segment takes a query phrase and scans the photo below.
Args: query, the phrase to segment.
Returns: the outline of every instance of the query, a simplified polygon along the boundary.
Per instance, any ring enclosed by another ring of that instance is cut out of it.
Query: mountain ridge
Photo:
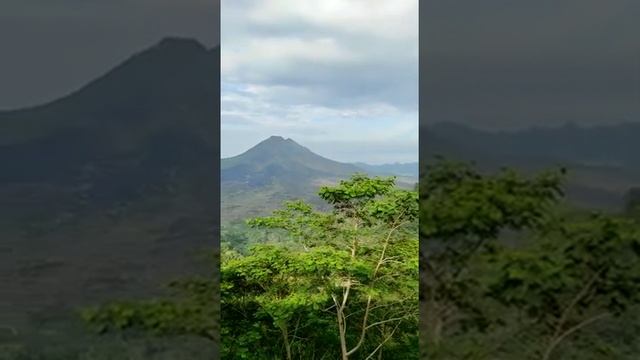
[[[573,203],[595,208],[618,211],[622,208],[626,194],[630,189],[640,184],[640,166],[636,154],[640,153],[640,123],[632,122],[593,126],[580,126],[574,123],[569,123],[554,127],[539,127],[516,130],[489,131],[475,128],[461,123],[443,122],[421,126],[420,168],[424,170],[425,166],[434,161],[434,156],[439,155],[449,159],[474,162],[481,168],[492,172],[503,167],[511,167],[526,173],[537,172],[561,166],[568,167],[569,173],[566,185],[568,197]]]
[[[154,44],[133,54],[109,68],[101,74],[90,80],[78,88],[49,101],[38,104],[12,109],[0,109],[0,116],[16,112],[36,110],[43,107],[50,106],[74,96],[101,81],[114,75],[114,73],[131,65],[131,62],[138,61],[140,57],[148,56],[155,53],[165,52],[180,53],[184,55],[188,50],[192,53],[197,52],[202,53],[219,51],[219,46],[215,46],[208,48],[198,40],[194,38],[175,36],[167,36],[162,38]]]
[[[222,218],[223,223],[240,220],[249,217],[265,215],[280,206],[285,200],[303,199],[322,207],[324,203],[317,195],[318,188],[323,185],[333,184],[350,177],[356,173],[363,173],[373,176],[395,176],[374,166],[366,168],[355,164],[335,161],[317,154],[290,138],[273,135],[239,155],[221,160]],[[397,177],[397,183],[399,187],[413,188],[417,179],[417,175],[414,177]]]
[[[215,47],[208,50],[196,40],[167,37],[152,46],[129,57],[110,70],[67,95],[43,104],[26,108],[0,112],[0,145],[8,145],[33,140],[64,127],[105,126],[122,118],[128,119],[137,118],[143,123],[145,113],[168,104],[169,100],[175,103],[188,103],[208,99],[210,107],[215,101],[210,100],[212,95],[219,94],[219,89],[213,89],[210,79],[219,79],[219,72],[214,69],[206,69],[207,63],[214,66],[219,63],[220,47]],[[195,99],[189,99],[185,97],[194,95]],[[206,78],[202,74],[209,74]]]
[[[632,122],[583,127],[571,122],[555,127],[537,127],[519,130],[501,131],[489,131],[475,128],[459,123],[443,123],[424,126],[421,130],[421,137],[426,140],[420,157],[427,159],[431,151],[429,143],[433,142],[442,147],[435,151],[455,152],[487,156],[504,157],[506,148],[513,158],[527,159],[544,162],[575,163],[585,165],[596,163],[622,166],[632,168],[640,168],[640,164],[634,155],[640,152],[640,123]]]
[[[125,60],[106,73],[65,97],[34,107],[0,112],[0,249],[0,273],[8,275],[0,288],[0,297],[12,306],[0,308],[0,324],[13,327],[26,336],[42,336],[53,343],[58,340],[39,332],[71,328],[78,320],[72,309],[110,300],[152,295],[161,290],[161,285],[176,277],[201,272],[202,265],[194,261],[194,255],[218,242],[220,194],[210,188],[218,181],[220,121],[220,51],[219,46],[208,50],[189,40],[166,38]],[[47,266],[54,259],[56,266],[52,271],[25,272],[25,267]]]
[[[241,178],[250,181],[253,173],[253,178],[277,176],[276,170],[289,175],[296,174],[295,183],[307,179],[323,176],[348,176],[353,173],[362,170],[353,165],[336,161],[320,156],[309,149],[299,144],[292,139],[274,135],[262,141],[253,147],[241,154],[233,157],[222,159],[221,166],[221,178],[223,182],[237,180]]]

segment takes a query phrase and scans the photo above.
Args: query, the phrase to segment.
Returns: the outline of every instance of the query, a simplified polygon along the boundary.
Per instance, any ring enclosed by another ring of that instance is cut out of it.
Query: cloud
[[[333,38],[321,38],[306,40],[294,37],[260,37],[255,39],[248,39],[241,49],[231,46],[229,50],[225,50],[222,55],[222,71],[228,78],[240,80],[247,79],[268,81],[271,74],[276,73],[287,72],[293,66],[312,63],[316,64],[357,63],[359,54],[338,44]]]
[[[378,0],[329,0],[320,2],[309,0],[278,0],[262,1],[241,0],[222,2],[222,76],[223,86],[222,113],[223,139],[223,156],[235,155],[250,146],[241,131],[246,131],[255,143],[270,135],[277,134],[313,143],[319,148],[325,148],[324,143],[340,142],[343,146],[331,147],[334,158],[366,161],[384,158],[381,153],[390,149],[370,147],[372,152],[353,151],[362,148],[362,138],[368,138],[370,146],[376,141],[390,141],[405,151],[392,156],[416,161],[417,142],[413,151],[405,149],[408,139],[417,138],[418,21],[417,16],[417,0],[382,1]]]
[[[258,25],[278,27],[302,23],[321,31],[333,31],[347,35],[363,35],[383,39],[391,39],[401,41],[417,39],[417,1],[405,0],[390,1],[386,0],[325,0],[321,2],[315,1],[272,0],[259,2],[248,11],[248,19]]]
[[[364,160],[374,163],[416,161],[417,143],[417,113],[407,112],[383,102],[345,107],[331,107],[308,103],[297,103],[293,104],[270,101],[275,90],[261,86],[250,85],[242,88],[235,87],[223,89],[222,128],[222,156],[227,157],[239,154],[263,139],[274,134],[292,138],[325,156],[343,161],[355,162]]]

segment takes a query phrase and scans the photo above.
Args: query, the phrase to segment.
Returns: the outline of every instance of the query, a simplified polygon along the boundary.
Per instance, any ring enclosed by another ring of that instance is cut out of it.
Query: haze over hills
[[[618,211],[623,208],[627,192],[640,184],[640,162],[635,158],[640,152],[640,124],[632,123],[594,127],[581,127],[571,124],[555,128],[534,128],[516,131],[489,132],[454,123],[439,123],[423,128],[421,135],[421,160],[423,164],[433,160],[435,154],[450,159],[476,162],[483,169],[493,171],[506,166],[530,173],[563,166],[570,169],[565,189],[569,201],[575,205],[606,210]],[[293,146],[295,142],[278,138],[272,138],[244,154],[234,158],[224,160],[222,173],[224,194],[223,199],[223,219],[241,209],[257,205],[246,198],[250,191],[255,191],[257,185],[262,187],[259,203],[276,206],[283,197],[314,192],[321,180],[330,181],[353,172],[365,172],[371,175],[391,175],[413,177],[411,173],[412,164],[394,164],[373,166],[361,163],[351,164],[351,168],[327,171],[332,167],[321,166],[307,167],[315,161],[300,156],[300,161],[289,161],[301,154],[310,154],[309,150],[302,147],[292,150],[290,155],[286,146],[279,155],[263,147],[278,139]],[[240,184],[229,180],[238,179],[247,175],[244,189]],[[249,163],[264,155],[270,159],[257,161],[258,167]],[[306,186],[313,183],[314,187]]]
[[[359,162],[353,164],[368,172],[373,174],[390,175],[400,176],[418,179],[419,173],[419,166],[418,162],[400,163],[394,163],[375,165]]]
[[[567,188],[567,195],[573,202],[581,205],[612,210],[621,210],[626,192],[631,188],[640,184],[640,162],[637,157],[640,152],[640,123],[623,123],[614,125],[591,127],[582,127],[572,124],[551,128],[533,128],[517,131],[489,132],[454,123],[437,123],[421,129],[421,150],[420,157],[423,165],[432,159],[434,155],[441,155],[449,158],[467,161],[474,161],[482,168],[494,170],[500,167],[509,166],[529,172],[552,168],[558,166],[565,166],[570,170]]]
[[[629,168],[640,168],[640,162],[636,157],[640,150],[640,143],[637,139],[640,135],[640,123],[623,123],[615,125],[585,127],[581,127],[573,123],[569,123],[559,127],[536,127],[518,131],[506,131],[492,132],[477,130],[457,123],[439,123],[429,127],[425,133],[427,137],[437,136],[448,141],[453,145],[469,151],[479,150],[489,155],[506,157],[510,155],[519,158],[537,159],[543,161],[550,161],[567,162],[588,165],[596,165],[617,166]]]
[[[0,324],[16,328],[20,334],[64,334],[70,331],[51,331],[78,306],[154,293],[161,284],[181,274],[197,271],[194,259],[201,250],[211,248],[216,241],[215,228],[219,214],[219,199],[210,187],[218,181],[220,92],[219,87],[220,48],[208,49],[192,39],[165,38],[154,46],[137,54],[79,90],[59,100],[33,108],[0,112],[0,274]],[[60,343],[56,338],[39,339],[45,343]]]

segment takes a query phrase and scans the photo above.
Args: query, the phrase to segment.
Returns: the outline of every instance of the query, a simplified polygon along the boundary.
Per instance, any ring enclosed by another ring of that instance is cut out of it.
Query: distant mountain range
[[[473,161],[486,170],[495,170],[506,165],[527,172],[534,172],[559,166],[566,166],[570,172],[566,188],[568,197],[573,203],[584,206],[618,211],[622,207],[626,193],[630,188],[640,185],[640,140],[640,123],[624,123],[612,125],[592,127],[581,127],[575,124],[568,124],[560,127],[534,128],[517,131],[507,131],[493,132],[478,130],[465,125],[453,123],[438,123],[421,127],[420,134],[420,158],[422,167],[433,161],[435,155],[440,155],[446,158],[467,161]]]
[[[353,164],[371,174],[390,175],[400,176],[405,177],[418,179],[419,173],[419,166],[418,162],[402,163],[396,163],[375,165],[359,162]]]
[[[314,153],[310,150],[289,138],[285,139],[280,136],[272,136],[242,154],[234,157],[223,159],[221,166],[221,178],[223,182],[242,181],[251,186],[257,186],[264,185],[277,178],[295,185],[304,180],[323,178],[338,178],[348,176],[357,172],[361,172],[376,175],[385,175],[409,177],[414,177],[417,181],[418,171],[418,163],[402,163],[375,165],[363,163],[344,163],[331,160]]]
[[[575,205],[599,209],[616,211],[622,209],[627,192],[640,184],[640,162],[635,158],[640,152],[640,124],[628,123],[596,127],[580,127],[574,124],[553,128],[534,128],[518,131],[490,132],[455,123],[439,123],[421,128],[421,142],[420,155],[422,167],[433,161],[437,155],[453,160],[473,161],[485,171],[494,171],[504,167],[511,167],[527,173],[533,173],[562,166],[570,169],[565,188],[568,200]],[[335,181],[356,172],[363,172],[373,175],[396,175],[407,185],[415,181],[419,167],[415,164],[400,164],[370,165],[363,163],[345,164],[324,158],[299,145],[294,140],[273,136],[243,154],[232,158],[222,160],[223,219],[254,215],[261,212],[243,213],[242,209],[274,208],[284,199],[314,193],[318,185]]]
[[[577,164],[589,166],[601,166],[640,169],[640,162],[637,156],[640,152],[640,123],[623,123],[614,125],[591,127],[581,127],[571,122],[560,127],[534,128],[517,131],[507,131],[493,132],[477,130],[457,123],[439,123],[425,128],[421,135],[424,146],[423,150],[427,153],[440,152],[450,153],[454,151],[459,154],[488,157],[498,159],[519,161],[524,160],[542,163],[552,162]]]
[[[242,182],[251,187],[266,185],[276,179],[290,186],[295,186],[309,180],[325,178],[332,178],[349,175],[363,170],[353,165],[334,161],[316,154],[292,140],[277,136],[271,136],[244,153],[235,157],[223,159],[221,165],[221,179],[223,183],[232,182]]]
[[[334,183],[342,179],[346,179],[356,173],[366,173],[372,176],[397,176],[399,186],[413,186],[417,181],[418,163],[413,164],[415,169],[414,174],[404,174],[411,164],[374,165],[342,163],[322,157],[291,139],[286,139],[280,136],[271,136],[240,155],[222,160],[221,166],[222,214],[222,221],[243,219],[250,216],[261,215],[280,206],[284,200],[302,198],[322,205],[316,195],[318,189],[321,185]]]

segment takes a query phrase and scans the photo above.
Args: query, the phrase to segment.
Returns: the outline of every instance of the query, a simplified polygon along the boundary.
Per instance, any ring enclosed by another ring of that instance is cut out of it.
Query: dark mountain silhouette
[[[137,294],[148,295],[161,284],[181,274],[196,271],[194,257],[199,250],[212,248],[217,240],[215,228],[219,214],[219,199],[215,186],[219,178],[220,48],[207,49],[193,39],[167,38],[137,54],[86,86],[56,101],[27,109],[0,112],[0,277],[0,324],[15,327],[20,333],[27,332],[37,317],[37,331],[56,325],[56,315],[70,313],[78,306],[114,299],[128,298]]]
[[[72,94],[54,102],[29,109],[0,113],[0,161],[4,168],[0,176],[0,182],[22,182],[58,179],[64,181],[78,174],[87,163],[126,158],[137,159],[139,172],[155,178],[159,164],[157,158],[163,159],[169,155],[163,165],[182,163],[187,160],[192,164],[215,152],[219,127],[219,75],[217,71],[219,48],[208,50],[194,40],[173,38],[166,38],[153,47],[134,56],[105,75]]]
[[[167,38],[151,48],[134,56],[103,76],[74,93],[54,102],[29,109],[0,113],[0,187],[47,184],[47,189],[62,194],[69,193],[68,203],[81,200],[88,206],[108,207],[123,202],[131,201],[149,189],[169,188],[178,178],[201,182],[216,178],[217,141],[219,129],[219,48],[207,50],[195,40],[174,38]],[[199,186],[200,191],[209,197],[202,198],[203,206],[212,193]],[[43,198],[43,206],[49,206],[48,199]],[[214,212],[215,207],[207,205]]]
[[[518,131],[508,131],[492,132],[477,130],[460,124],[450,123],[439,123],[428,127],[423,133],[426,140],[432,140],[445,139],[449,144],[448,148],[456,148],[458,152],[472,153],[478,151],[485,156],[521,159],[529,159],[533,161],[568,163],[590,165],[618,166],[631,169],[640,169],[640,163],[636,157],[640,150],[640,123],[626,123],[604,126],[581,127],[573,123],[568,123],[560,127],[536,127]],[[424,149],[430,149],[427,142]]]

